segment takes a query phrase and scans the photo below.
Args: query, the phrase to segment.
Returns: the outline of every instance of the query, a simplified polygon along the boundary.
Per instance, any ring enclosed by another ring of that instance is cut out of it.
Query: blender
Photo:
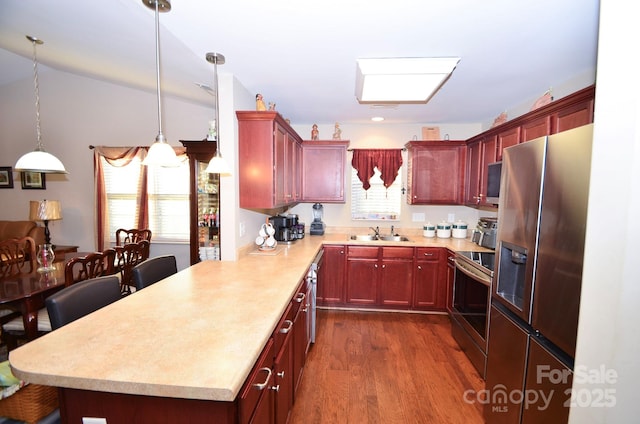
[[[323,212],[323,206],[319,203],[315,203],[312,208],[313,212],[313,221],[310,225],[310,235],[323,235],[325,226],[324,222],[322,222]]]

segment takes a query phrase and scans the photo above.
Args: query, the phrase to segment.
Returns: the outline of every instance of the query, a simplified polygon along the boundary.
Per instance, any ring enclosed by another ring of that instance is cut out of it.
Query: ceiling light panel
[[[356,84],[356,97],[360,103],[382,102],[395,103],[426,103],[450,76],[461,58],[455,57],[449,58],[383,58],[357,59]]]

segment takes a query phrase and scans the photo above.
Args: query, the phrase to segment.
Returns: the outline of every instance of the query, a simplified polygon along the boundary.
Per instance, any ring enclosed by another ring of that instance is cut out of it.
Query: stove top
[[[461,256],[477,265],[478,265],[490,271],[490,275],[492,275],[494,270],[495,256],[495,252],[482,252],[462,251],[458,251],[457,255]]]

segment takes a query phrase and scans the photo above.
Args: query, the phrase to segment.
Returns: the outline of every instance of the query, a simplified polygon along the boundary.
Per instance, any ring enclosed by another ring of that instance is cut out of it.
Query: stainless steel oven
[[[455,271],[451,317],[452,321],[452,332],[453,336],[479,373],[484,378],[486,365],[487,339],[494,260],[495,256],[494,252],[457,252],[455,258]]]

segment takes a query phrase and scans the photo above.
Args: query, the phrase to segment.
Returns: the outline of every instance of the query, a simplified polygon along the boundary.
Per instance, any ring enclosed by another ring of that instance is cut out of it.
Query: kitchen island
[[[205,261],[190,267],[170,277],[10,352],[10,362],[16,376],[28,382],[60,387],[61,406],[71,399],[95,404],[97,409],[91,411],[91,416],[107,416],[106,411],[100,410],[101,398],[117,398],[119,404],[135,403],[135,409],[145,404],[184,411],[203,409],[211,417],[211,408],[224,410],[224,416],[235,415],[233,406],[242,387],[272,335],[314,257],[323,244],[364,244],[381,242],[354,242],[346,234],[327,234],[323,236],[308,236],[289,247],[279,246],[280,250],[276,255],[258,254],[251,248],[235,262]],[[453,250],[483,250],[478,246],[465,239],[427,239],[416,235],[410,242],[384,243],[389,245],[446,247]],[[174,422],[168,412],[163,412],[167,422]],[[144,422],[138,414],[134,422]]]

